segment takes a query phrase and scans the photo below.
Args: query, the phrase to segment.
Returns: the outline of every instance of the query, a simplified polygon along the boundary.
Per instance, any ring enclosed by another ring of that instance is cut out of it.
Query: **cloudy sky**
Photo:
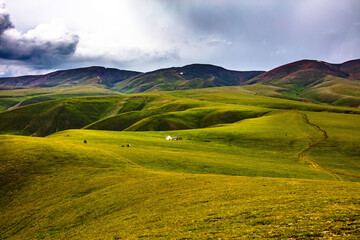
[[[336,63],[342,62],[360,57],[360,0],[354,0],[135,0],[0,0],[0,76],[11,76],[49,72],[53,70],[90,66],[96,65],[141,71],[148,71],[166,67],[179,66],[194,63],[208,63],[236,70],[268,70],[283,64],[302,59],[313,59]]]

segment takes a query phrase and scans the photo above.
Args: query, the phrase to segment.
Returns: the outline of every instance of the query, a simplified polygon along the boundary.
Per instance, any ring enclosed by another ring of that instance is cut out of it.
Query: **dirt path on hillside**
[[[20,107],[24,100],[21,101],[15,105],[8,108],[7,110],[10,110]]]
[[[308,116],[304,113],[301,113],[306,124],[310,125],[318,131],[322,132],[323,136],[324,137],[320,140],[313,143],[309,141],[309,147],[304,150],[298,154],[299,159],[310,164],[312,168],[320,170],[325,172],[331,175],[335,180],[339,181],[343,181],[343,179],[337,174],[336,174],[330,170],[323,167],[314,161],[309,158],[308,154],[309,152],[316,147],[321,143],[327,141],[328,137],[327,132],[319,127],[319,126],[309,122]]]

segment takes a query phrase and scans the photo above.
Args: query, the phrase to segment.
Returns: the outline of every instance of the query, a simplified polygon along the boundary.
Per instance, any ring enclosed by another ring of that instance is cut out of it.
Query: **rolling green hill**
[[[217,86],[223,86],[238,85],[244,81],[258,75],[262,71],[250,71],[246,72],[232,71],[216,66],[201,64],[194,64],[179,68],[163,69],[148,73],[144,73],[100,67],[95,67],[83,68],[59,71],[44,75],[15,77],[9,78],[0,78],[0,111],[3,111],[25,105],[47,101],[82,96],[93,96],[116,95],[123,93],[147,92],[152,91],[166,91],[178,89],[192,89]]]
[[[9,109],[36,103],[60,99],[64,99],[73,97],[88,96],[118,95],[120,93],[110,89],[116,82],[138,75],[140,72],[129,71],[100,67],[89,67],[87,68],[83,68],[59,71],[50,73],[45,75],[30,76],[26,76],[6,78],[0,78],[0,111],[4,111]]]
[[[4,133],[39,136],[45,136],[58,131],[74,128],[78,129],[83,128],[102,130],[116,130],[149,131],[189,129],[203,128],[219,124],[236,122],[248,118],[255,118],[276,110],[291,110],[322,111],[346,113],[360,113],[360,109],[328,106],[268,97],[257,95],[240,87],[222,87],[220,88],[211,88],[200,90],[191,90],[185,91],[144,93],[132,95],[72,98],[55,100],[21,107],[0,113],[0,133]]]
[[[160,132],[146,132],[82,130],[69,130],[41,138],[5,135],[0,135],[0,150],[2,154],[0,172],[0,200],[1,205],[0,234],[4,239],[65,238],[116,239],[176,239],[180,238],[197,239],[221,238],[228,239],[254,238],[259,239],[282,238],[311,239],[329,238],[338,239],[356,239],[359,235],[360,171],[358,146],[359,142],[360,116],[351,114],[289,111],[283,110],[272,114],[211,128]],[[182,137],[183,141],[166,141],[165,137],[169,135]],[[123,147],[129,143],[132,147]]]
[[[162,69],[152,72],[142,74],[118,83],[113,88],[121,92],[130,93],[157,91],[167,91],[213,87],[222,86],[231,86],[238,85],[264,72],[261,71],[243,71],[245,72],[227,70],[221,67],[211,65],[199,64],[193,64],[182,67]]]
[[[63,99],[75,97],[90,96],[100,96],[119,95],[120,93],[106,88],[97,84],[90,84],[82,86],[61,87],[43,88],[30,88],[14,89],[0,90],[0,112],[17,108],[21,106],[43,102],[53,100]]]
[[[320,62],[304,61],[259,76],[246,82],[238,79],[250,77],[212,66],[192,65],[139,75],[108,86],[91,80],[80,85],[15,89],[11,88],[0,91],[0,160],[0,239],[358,239],[360,235],[360,109],[356,108],[358,96],[358,61],[330,65]],[[128,92],[146,91],[133,94],[118,94],[124,82]],[[167,141],[166,136],[177,137],[182,140]],[[247,85],[214,87],[220,85],[235,85],[247,83]],[[176,90],[189,87],[201,89]],[[211,83],[211,88],[202,88]],[[263,82],[264,75],[270,77]]]

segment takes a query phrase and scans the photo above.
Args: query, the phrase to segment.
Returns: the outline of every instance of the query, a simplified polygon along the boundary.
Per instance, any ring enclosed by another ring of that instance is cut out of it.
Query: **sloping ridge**
[[[322,77],[325,75],[330,75],[338,77],[347,78],[352,74],[353,76],[355,73],[353,69],[356,67],[349,67],[358,64],[360,65],[360,60],[354,60],[353,63],[348,62],[341,64],[331,64],[326,62],[313,60],[302,60],[283,65],[262,74],[245,83],[250,84],[258,82],[269,83],[273,82],[277,80],[282,79],[286,77],[294,77],[300,73],[306,71],[312,71],[316,73]]]
[[[281,88],[277,91],[284,95],[328,104],[354,107],[358,107],[360,103],[360,96],[359,91],[360,87],[359,83],[360,77],[360,59],[338,64],[332,64],[321,61],[309,60],[303,60],[291,63],[278,67],[260,75],[244,83],[244,85],[258,84],[274,86]]]
[[[80,68],[76,69],[64,70],[54,72],[43,75],[25,76],[4,78],[0,78],[0,86],[29,87],[53,87],[61,85],[77,85],[81,84],[88,83],[89,80],[93,79],[93,83],[96,83],[111,87],[116,83],[135,76],[141,73],[140,72],[121,70],[113,68],[109,68],[93,66],[94,67]]]
[[[27,135],[38,136],[45,136],[55,132],[67,129],[78,129],[98,120],[104,116],[108,112],[117,105],[121,98],[115,97],[88,97],[86,98],[74,98],[50,101],[26,106],[4,112],[0,114],[0,133]]]
[[[238,85],[264,72],[262,71],[235,71],[212,65],[206,64],[193,64],[182,67],[175,67],[163,69],[145,73],[126,80],[127,81],[119,82],[115,87],[115,89],[121,92],[131,93],[155,91],[165,91],[189,89],[223,86],[231,86]]]
[[[349,74],[349,79],[360,79],[360,59],[358,59],[354,60],[348,61],[342,64],[339,64],[338,66],[340,70]]]

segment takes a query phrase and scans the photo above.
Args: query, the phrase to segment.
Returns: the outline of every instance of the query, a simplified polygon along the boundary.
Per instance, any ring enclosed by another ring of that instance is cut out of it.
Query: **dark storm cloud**
[[[57,65],[62,60],[66,57],[72,55],[75,51],[80,38],[77,35],[63,30],[60,31],[61,35],[57,33],[57,37],[52,36],[47,38],[47,34],[53,30],[54,26],[50,25],[46,26],[46,25],[36,28],[24,34],[16,30],[10,19],[9,15],[3,7],[0,11],[0,59],[7,60],[16,60],[20,61],[24,64],[29,64],[36,68],[45,68]]]
[[[6,30],[14,27],[10,20],[10,17],[8,13],[4,12],[0,12],[0,35]],[[0,7],[1,9],[1,5]]]
[[[68,38],[66,41],[60,41],[56,42],[48,41],[44,41],[36,39],[28,39],[23,37],[17,38],[18,37],[13,38],[5,35],[1,35],[0,38],[0,58],[14,60],[34,61],[36,63],[46,64],[51,63],[60,59],[64,56],[70,55],[74,53],[79,40],[76,35],[71,36],[71,39]]]

